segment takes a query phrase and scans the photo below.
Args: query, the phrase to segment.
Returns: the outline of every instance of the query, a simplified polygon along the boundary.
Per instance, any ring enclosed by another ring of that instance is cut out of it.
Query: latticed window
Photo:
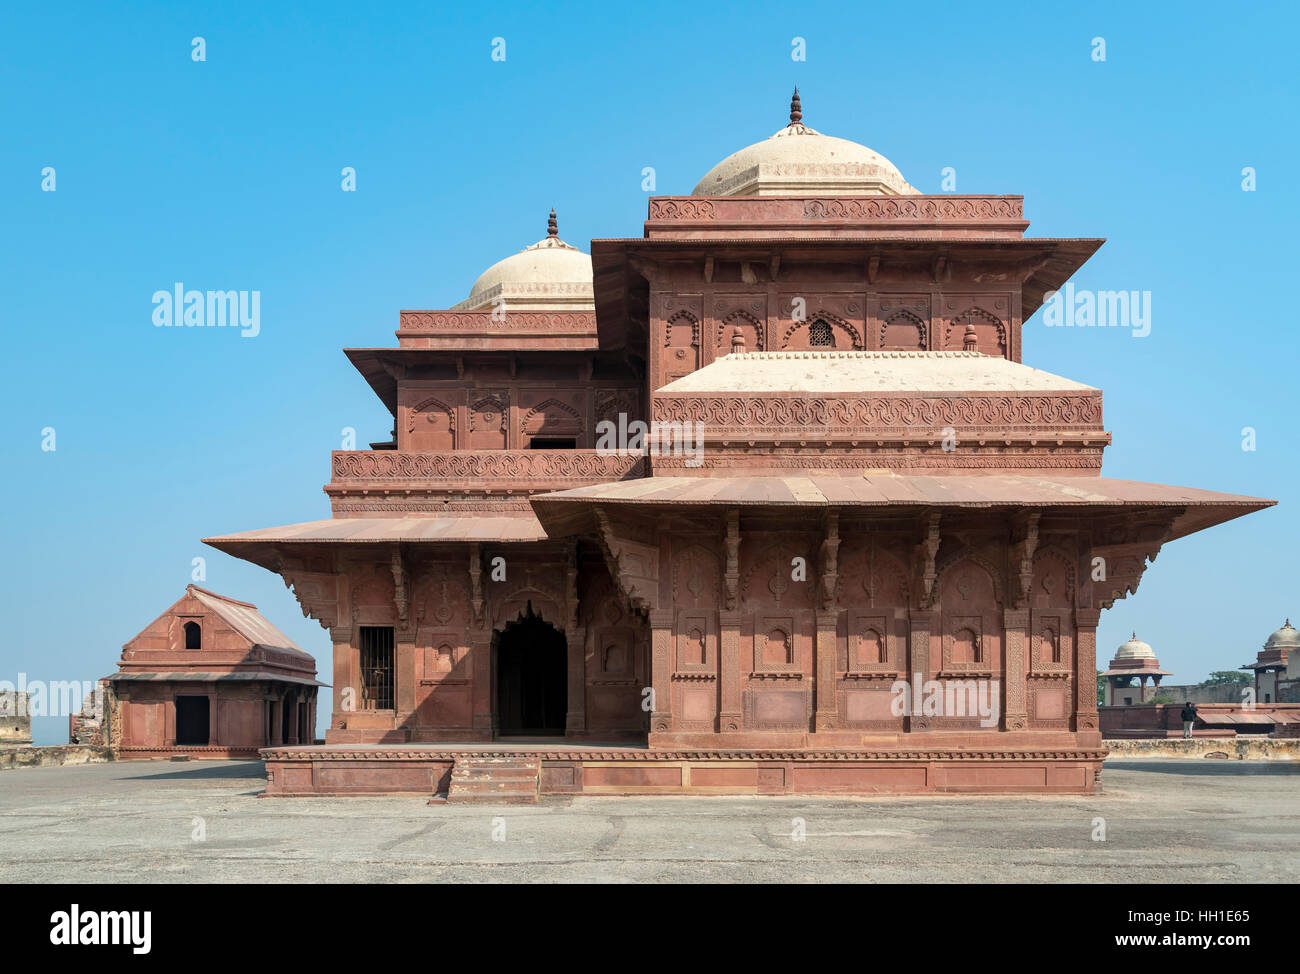
[[[834,336],[830,325],[822,320],[817,320],[810,325],[809,336],[810,347],[835,347]]]
[[[361,707],[367,710],[394,710],[394,627],[363,626],[359,628],[361,683]]]

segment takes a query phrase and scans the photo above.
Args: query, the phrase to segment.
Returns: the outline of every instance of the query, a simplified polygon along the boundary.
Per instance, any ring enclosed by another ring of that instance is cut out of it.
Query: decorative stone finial
[[[548,237],[558,237],[558,227],[555,209],[552,207],[548,218],[547,233]]]
[[[800,95],[796,84],[792,97],[790,107],[790,124],[794,125],[801,124],[802,116]]]
[[[963,349],[970,352],[977,351],[978,339],[976,330],[972,321],[968,321],[963,334]]]
[[[1136,634],[1134,630],[1131,635],[1131,641],[1135,641],[1136,639]]]
[[[739,325],[735,325],[731,341],[731,353],[736,354],[745,353],[745,342],[742,327]]]

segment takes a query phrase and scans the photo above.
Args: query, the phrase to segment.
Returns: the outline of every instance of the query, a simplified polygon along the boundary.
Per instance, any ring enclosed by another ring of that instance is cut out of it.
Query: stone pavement
[[[533,806],[432,806],[417,798],[263,799],[260,762],[130,762],[0,772],[0,882],[582,882],[1002,882],[1300,882],[1300,763],[1196,760],[1107,761],[1102,796],[862,798],[726,797],[548,798]]]

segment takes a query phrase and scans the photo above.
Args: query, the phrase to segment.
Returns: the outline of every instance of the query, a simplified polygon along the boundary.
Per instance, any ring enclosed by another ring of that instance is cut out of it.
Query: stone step
[[[457,758],[452,769],[447,802],[480,802],[484,803],[521,802],[536,802],[539,788],[540,762],[536,760],[516,759],[501,759],[468,756]]]

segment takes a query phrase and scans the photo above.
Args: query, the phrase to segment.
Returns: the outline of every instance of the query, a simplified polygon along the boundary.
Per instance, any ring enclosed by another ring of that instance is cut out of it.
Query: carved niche
[[[505,449],[507,444],[507,427],[509,411],[509,398],[507,392],[488,394],[471,403],[469,414],[469,449]]]
[[[423,400],[408,409],[406,432],[406,449],[415,452],[431,452],[448,451],[454,449],[455,427],[455,409],[440,399],[431,397]]]
[[[801,542],[780,540],[754,543],[748,569],[741,586],[742,610],[744,614],[746,632],[742,632],[742,646],[748,641],[752,654],[752,675],[761,678],[767,675],[799,678],[803,675],[805,656],[810,647],[815,599],[815,563]]]
[[[906,567],[900,557],[878,543],[874,534],[864,539],[859,536],[851,536],[844,545],[851,552],[841,563],[838,600],[843,609],[838,654],[838,669],[849,679],[892,676],[905,671],[907,616],[909,589]]]
[[[664,361],[662,382],[665,384],[697,370],[700,365],[701,338],[699,317],[684,309],[680,309],[671,315],[665,324],[664,339]]]
[[[944,350],[963,350],[967,325],[973,326],[976,338],[976,350],[982,354],[1005,357],[1007,353],[1007,331],[1005,323],[998,317],[981,308],[972,308],[948,320],[945,330]]]
[[[700,544],[688,544],[674,551],[672,561],[672,596],[675,615],[674,636],[676,642],[674,671],[684,673],[717,673],[718,607],[721,603],[721,561],[716,553]]]
[[[715,358],[730,354],[737,326],[739,328],[746,352],[764,351],[764,326],[754,314],[742,309],[737,309],[726,314],[720,321],[715,331],[714,352]]]
[[[583,444],[584,425],[580,411],[574,405],[552,397],[528,409],[521,422],[521,432],[525,438],[540,437],[573,438],[579,447]]]
[[[997,570],[978,555],[968,552],[950,562],[940,570],[938,585],[941,616],[942,663],[940,676],[994,676],[1002,671],[1001,590],[997,580]]]

